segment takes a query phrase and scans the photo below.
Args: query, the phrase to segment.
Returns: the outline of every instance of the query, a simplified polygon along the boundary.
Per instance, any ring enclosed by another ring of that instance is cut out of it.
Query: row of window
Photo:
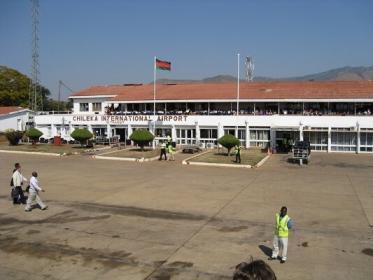
[[[92,103],[92,111],[95,112],[101,112],[102,108],[102,103]],[[88,112],[89,110],[89,103],[80,103],[80,107],[79,107],[80,112]]]

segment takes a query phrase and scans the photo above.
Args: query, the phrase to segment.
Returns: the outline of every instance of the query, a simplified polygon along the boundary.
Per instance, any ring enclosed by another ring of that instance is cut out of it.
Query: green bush
[[[154,137],[154,135],[150,132],[148,130],[142,129],[137,129],[139,130],[135,130],[130,136],[130,140],[131,140],[136,143],[135,144],[139,145],[142,151],[144,150],[144,146],[150,142],[153,141]]]
[[[19,142],[22,138],[24,133],[25,132],[12,129],[8,129],[6,130],[5,131],[5,135],[7,139],[8,140],[10,145],[18,145]]]
[[[218,139],[218,143],[224,147],[228,150],[228,156],[230,156],[230,151],[234,146],[239,145],[240,145],[240,141],[233,135],[229,134],[225,134],[224,136]]]
[[[35,128],[30,128],[32,129],[27,130],[25,134],[25,135],[31,139],[33,144],[35,144],[43,134],[41,131]]]
[[[91,139],[93,136],[93,134],[88,130],[84,128],[85,129],[76,129],[71,133],[71,137],[77,141],[83,146],[85,144],[87,144],[87,140]]]

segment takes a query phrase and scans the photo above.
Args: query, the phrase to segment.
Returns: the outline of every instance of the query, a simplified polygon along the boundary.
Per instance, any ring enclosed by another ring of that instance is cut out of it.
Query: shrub
[[[32,140],[32,144],[34,144],[39,141],[39,138],[44,134],[41,131],[35,128],[30,128],[32,129],[27,130],[25,134],[28,137]]]
[[[84,128],[85,129],[76,129],[71,133],[71,137],[80,143],[82,146],[87,143],[87,140],[91,139],[93,136],[93,134],[88,130]]]
[[[10,145],[18,145],[19,142],[22,138],[24,133],[25,132],[12,129],[8,129],[5,131],[5,135],[7,139],[8,140]]]
[[[139,145],[142,151],[144,150],[144,146],[150,142],[153,141],[154,137],[154,135],[150,132],[148,130],[142,129],[137,129],[139,130],[135,130],[130,136],[130,140],[134,141],[135,143],[135,144]]]
[[[235,146],[240,144],[239,138],[238,140],[234,135],[229,134],[225,134],[224,136],[218,139],[218,143],[224,147],[228,150],[228,156],[230,156],[230,150]]]

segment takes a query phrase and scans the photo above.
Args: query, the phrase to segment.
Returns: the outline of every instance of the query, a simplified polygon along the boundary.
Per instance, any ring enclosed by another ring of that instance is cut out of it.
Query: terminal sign
[[[129,122],[152,121],[154,117],[153,116],[145,115],[116,115],[94,116],[81,116],[77,115],[79,116],[73,116],[73,121],[76,122],[107,122],[117,124],[121,124]],[[160,116],[156,116],[156,121],[162,121],[184,122],[187,120],[187,116],[185,115],[158,115]]]

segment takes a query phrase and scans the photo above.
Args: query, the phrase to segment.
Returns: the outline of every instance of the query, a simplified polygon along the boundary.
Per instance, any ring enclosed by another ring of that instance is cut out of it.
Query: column
[[[276,131],[272,128],[270,128],[270,146],[272,150],[273,152],[275,148],[276,150]]]
[[[332,131],[331,133],[331,128],[329,125],[328,130],[328,146],[327,151],[330,152],[331,152],[331,137]]]
[[[71,136],[70,136],[74,129],[72,124],[70,120],[69,123],[69,135],[68,136],[71,141]]]
[[[128,135],[128,139],[129,137],[133,132],[131,124],[128,124],[128,130],[127,128]]]
[[[53,137],[57,135],[56,125],[55,124],[51,124],[51,133],[50,137]]]
[[[173,142],[177,142],[176,128],[174,124],[173,123],[171,130],[171,137]]]
[[[358,121],[356,124],[357,136],[356,151],[357,154],[360,153],[360,127]]]
[[[299,140],[302,141],[303,141],[303,130],[304,126],[302,125],[300,125],[299,130]]]
[[[247,121],[245,121],[245,129],[246,137],[245,148],[250,148],[250,129],[249,125]]]
[[[220,122],[218,124],[218,132],[217,130],[218,135],[218,139],[222,137],[224,134],[224,129]]]
[[[107,138],[111,138],[112,136],[111,130],[111,126],[108,122],[107,125]]]
[[[198,122],[195,122],[195,127],[196,133],[195,137],[196,141],[196,144],[199,144],[200,140],[200,128]]]

